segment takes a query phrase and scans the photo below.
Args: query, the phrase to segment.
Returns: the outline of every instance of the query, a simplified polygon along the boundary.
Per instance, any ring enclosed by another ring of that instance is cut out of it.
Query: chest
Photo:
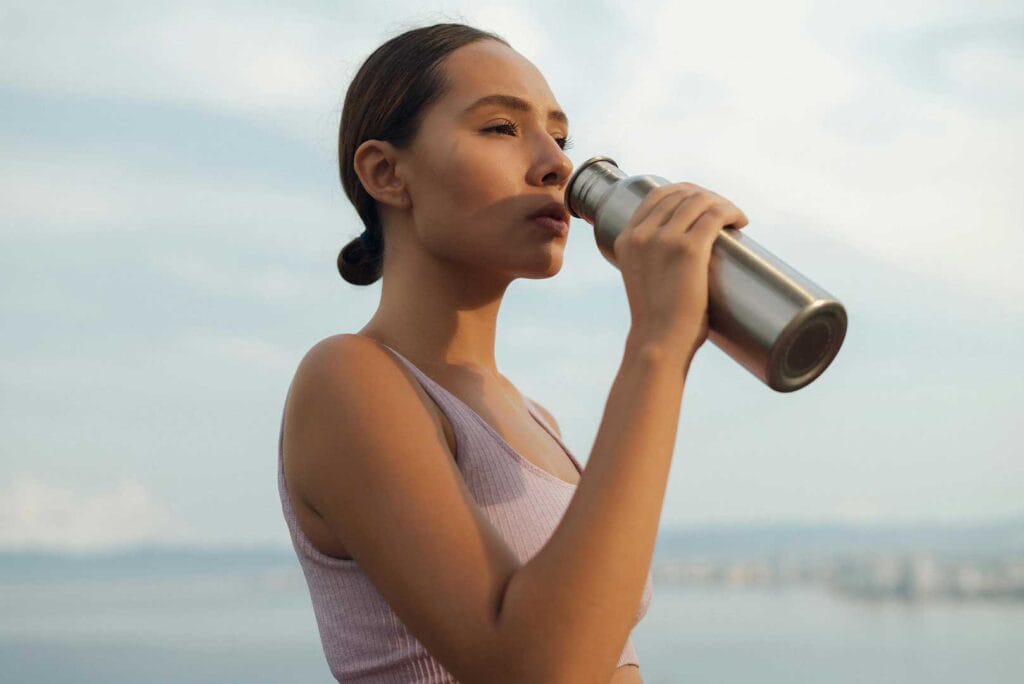
[[[552,434],[550,434],[526,408],[502,408],[500,413],[494,411],[492,407],[482,403],[475,406],[467,402],[463,402],[490,425],[498,435],[518,456],[551,475],[570,484],[578,484],[580,475],[571,459]],[[457,446],[454,431],[446,415],[436,407],[436,416],[441,423],[450,449],[454,454]]]
[[[499,390],[473,392],[471,388],[454,386],[450,391],[487,423],[502,440],[521,458],[552,476],[570,484],[579,484],[580,474],[564,449],[522,402],[518,403]],[[300,525],[315,547],[327,555],[342,558],[350,558],[343,545],[329,529],[322,518],[300,498],[293,497],[293,506]],[[451,453],[457,453],[457,442],[454,430],[445,412],[424,393],[425,404],[443,429]]]

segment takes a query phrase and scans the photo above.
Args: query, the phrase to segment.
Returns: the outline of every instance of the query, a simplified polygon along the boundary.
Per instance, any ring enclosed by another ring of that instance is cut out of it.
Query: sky
[[[565,3],[265,2],[0,3],[0,548],[104,549],[137,542],[205,544],[289,544],[276,487],[277,439],[285,394],[300,357],[319,339],[360,329],[378,306],[381,283],[359,288],[340,280],[336,252],[363,228],[337,182],[336,135],[345,89],[364,58],[389,37],[416,26],[456,20],[496,32],[537,65],[572,122],[573,163],[608,155],[628,174],[649,173],[710,188],[739,205],[750,220],[743,232],[838,298],[850,315],[846,342],[827,372],[798,392],[774,393],[709,341],[699,350],[687,379],[661,526],[764,523],[968,523],[1024,513],[1024,271],[1024,159],[1024,7],[1013,1],[780,2],[569,2]],[[630,316],[620,273],[599,255],[589,223],[573,218],[562,271],[548,280],[518,280],[508,288],[499,319],[496,355],[501,372],[555,415],[570,451],[586,462],[622,352]]]

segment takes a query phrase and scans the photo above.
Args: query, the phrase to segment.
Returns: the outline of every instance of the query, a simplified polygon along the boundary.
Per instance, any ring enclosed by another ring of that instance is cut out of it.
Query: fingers
[[[708,220],[719,221],[719,228],[732,224],[746,225],[747,219],[741,210],[729,201],[714,193],[703,191],[692,195],[678,205],[675,212],[666,220],[668,230],[692,231],[699,219],[708,216]]]
[[[737,229],[741,229],[748,225],[749,221],[745,213],[737,208],[740,217],[739,220],[734,221],[730,224],[726,224],[727,226],[732,227]]]
[[[688,183],[677,183],[668,185],[656,187],[650,190],[630,219],[628,226],[635,226],[643,223],[658,212],[658,216],[662,216],[667,209],[669,213],[677,207],[680,201],[700,190],[698,186]]]
[[[686,232],[703,245],[706,251],[710,250],[723,227],[742,221],[746,225],[745,218],[740,210],[731,204],[714,204],[702,213],[692,224]]]
[[[680,205],[693,195],[680,192],[666,197],[657,203],[653,208],[645,220],[640,223],[635,230],[641,232],[648,234],[656,231],[663,227],[671,218],[678,209]]]
[[[663,229],[688,233],[700,228],[698,239],[714,239],[721,228],[728,226],[739,229],[749,224],[746,215],[735,205],[719,195],[699,186],[689,183],[679,183],[653,188],[628,223],[635,231],[647,233]]]

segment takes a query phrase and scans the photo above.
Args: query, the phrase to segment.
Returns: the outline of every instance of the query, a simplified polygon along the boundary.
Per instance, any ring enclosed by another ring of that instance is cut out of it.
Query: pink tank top
[[[278,452],[278,488],[283,512],[298,559],[306,579],[323,648],[331,672],[338,681],[371,683],[456,682],[454,676],[410,633],[354,560],[329,556],[317,550],[301,529],[287,494],[282,455],[283,415]],[[551,474],[522,457],[474,410],[427,376],[395,350],[385,346],[413,373],[450,422],[456,439],[456,463],[478,506],[500,533],[522,563],[532,558],[550,537],[564,513],[577,486]],[[527,397],[523,397],[532,416],[555,439],[582,474],[583,468]],[[628,638],[617,665],[640,664],[633,643]],[[634,625],[647,613],[652,593],[649,572]]]

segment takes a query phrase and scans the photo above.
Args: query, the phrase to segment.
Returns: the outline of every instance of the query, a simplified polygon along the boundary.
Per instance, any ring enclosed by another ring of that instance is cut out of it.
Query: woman
[[[572,165],[566,154],[568,123],[539,70],[498,36],[459,24],[440,24],[408,31],[386,42],[367,58],[348,89],[341,119],[339,153],[342,184],[367,229],[339,254],[338,266],[345,280],[362,285],[383,278],[380,307],[359,333],[332,335],[313,346],[300,362],[287,397],[279,447],[279,488],[285,518],[307,581],[328,664],[338,681],[639,682],[638,659],[628,636],[650,602],[650,567],[686,377],[693,354],[706,338],[707,267],[713,240],[723,225],[746,226],[743,212],[720,196],[685,182],[651,192],[615,244],[633,321],[586,472],[562,442],[556,419],[497,370],[494,357],[497,316],[505,289],[516,278],[548,278],[560,271],[566,237],[536,215],[569,221],[562,204]]]

